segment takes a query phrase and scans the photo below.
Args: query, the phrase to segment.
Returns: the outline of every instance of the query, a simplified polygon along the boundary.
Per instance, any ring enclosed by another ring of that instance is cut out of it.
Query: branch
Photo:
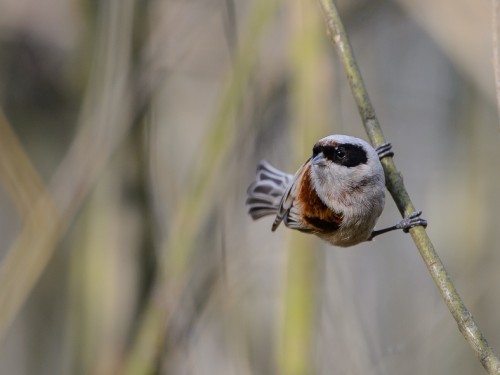
[[[457,323],[460,331],[474,351],[482,364],[489,374],[500,374],[500,361],[487,342],[476,323],[457,292],[424,228],[419,225],[409,231],[430,273],[449,309]],[[319,0],[327,26],[327,32],[337,50],[339,57],[343,64],[365,128],[371,142],[375,146],[379,146],[386,142],[364,84],[336,6],[332,0]],[[386,177],[386,185],[396,204],[401,214],[406,216],[415,210],[403,182],[401,175],[397,170],[391,157],[385,157],[382,161]]]

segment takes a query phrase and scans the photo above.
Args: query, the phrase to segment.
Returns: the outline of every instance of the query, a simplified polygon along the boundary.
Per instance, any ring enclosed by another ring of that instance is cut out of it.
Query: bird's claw
[[[391,143],[384,143],[376,148],[376,151],[379,157],[379,159],[381,159],[385,157],[392,157],[394,156],[394,152],[392,151],[392,147]]]
[[[406,233],[408,233],[411,228],[418,226],[423,226],[425,229],[427,226],[427,220],[420,218],[422,211],[416,211],[411,213],[398,224],[397,226],[401,229]]]

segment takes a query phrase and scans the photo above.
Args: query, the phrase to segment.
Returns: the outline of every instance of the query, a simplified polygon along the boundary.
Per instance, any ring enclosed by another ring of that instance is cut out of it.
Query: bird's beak
[[[321,152],[320,152],[311,160],[312,164],[316,166],[326,166],[326,160],[323,153]]]

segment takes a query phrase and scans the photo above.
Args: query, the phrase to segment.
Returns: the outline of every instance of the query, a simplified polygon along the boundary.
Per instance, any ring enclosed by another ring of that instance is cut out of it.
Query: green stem
[[[420,226],[409,231],[430,273],[449,309],[457,323],[460,331],[474,351],[485,369],[490,374],[500,374],[500,360],[490,347],[471,314],[466,307],[455,288],[424,228]],[[336,7],[332,0],[319,0],[325,19],[329,36],[336,48],[340,59],[344,67],[366,131],[372,144],[378,146],[386,142],[358,68],[347,36]],[[403,217],[415,210],[403,182],[401,175],[397,170],[392,158],[386,157],[382,161],[386,177],[386,185]]]

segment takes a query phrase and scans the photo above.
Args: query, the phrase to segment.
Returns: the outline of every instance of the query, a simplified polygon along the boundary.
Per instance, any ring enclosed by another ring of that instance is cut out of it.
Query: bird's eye
[[[346,153],[343,147],[340,147],[335,150],[335,155],[340,159],[344,159],[346,157]]]

